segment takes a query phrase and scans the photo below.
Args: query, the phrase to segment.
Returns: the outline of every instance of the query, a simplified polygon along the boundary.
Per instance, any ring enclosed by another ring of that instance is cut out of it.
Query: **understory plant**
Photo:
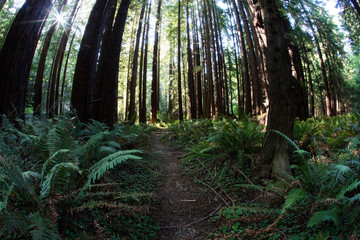
[[[101,239],[116,236],[120,237],[133,234],[129,229],[129,221],[139,213],[143,214],[153,195],[151,188],[145,189],[138,188],[141,184],[134,182],[142,175],[149,180],[149,184],[153,183],[150,177],[156,170],[156,166],[148,163],[149,156],[145,150],[133,149],[140,138],[142,143],[149,137],[150,128],[118,125],[111,129],[102,123],[96,122],[85,124],[78,122],[76,118],[60,117],[53,120],[46,121],[38,119],[20,122],[21,130],[17,128],[4,117],[0,133],[0,235],[2,239],[22,239],[27,238],[40,239],[86,238],[91,236]]]
[[[221,196],[225,206],[213,220],[217,222],[218,228],[212,233],[212,237],[222,239],[355,239],[360,233],[360,224],[359,220],[360,208],[359,202],[360,198],[360,134],[359,130],[360,122],[360,116],[357,112],[346,115],[334,117],[320,117],[309,119],[303,122],[296,121],[293,140],[279,132],[277,132],[293,145],[294,152],[291,164],[292,168],[292,174],[289,178],[275,181],[259,179],[256,173],[252,171],[252,159],[257,157],[260,149],[262,138],[262,128],[253,126],[251,122],[229,122],[225,120],[215,122],[210,126],[209,136],[196,139],[192,139],[196,144],[188,148],[188,153],[183,160],[188,171],[194,174],[195,181],[210,187]],[[190,134],[185,132],[190,126],[181,127],[176,126],[174,134],[190,138]]]

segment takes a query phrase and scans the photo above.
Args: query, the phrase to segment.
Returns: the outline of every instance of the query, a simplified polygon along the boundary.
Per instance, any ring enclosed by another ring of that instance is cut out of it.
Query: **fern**
[[[29,217],[31,224],[29,227],[29,230],[33,240],[47,240],[45,239],[54,240],[61,239],[59,235],[55,230],[54,232],[54,228],[51,224],[50,220],[48,219],[39,212],[30,215]]]
[[[283,207],[281,211],[281,214],[283,214],[290,208],[295,204],[300,201],[306,198],[307,197],[307,193],[305,190],[301,189],[294,189],[288,193],[285,198],[285,202]]]
[[[80,175],[80,169],[74,164],[70,162],[66,162],[64,163],[60,163],[54,166],[41,184],[41,198],[43,199],[47,197],[54,192],[61,193],[67,190],[69,191],[67,184],[69,181],[73,181],[75,180],[70,177],[75,173],[79,173]]]
[[[329,221],[333,222],[337,227],[339,224],[339,217],[340,209],[337,207],[335,207],[328,210],[316,212],[310,219],[307,225],[309,227],[314,227],[312,226],[318,225],[326,221]]]
[[[140,157],[132,154],[137,154],[142,153],[142,151],[136,150],[127,150],[125,151],[119,151],[106,157],[102,159],[97,163],[95,164],[89,169],[90,173],[88,176],[88,180],[85,186],[89,186],[91,183],[95,183],[97,180],[101,179],[105,172],[126,161],[131,160],[138,160],[143,159]]]

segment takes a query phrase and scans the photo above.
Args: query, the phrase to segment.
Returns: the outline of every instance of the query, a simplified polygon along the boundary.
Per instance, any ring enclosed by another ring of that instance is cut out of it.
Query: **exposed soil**
[[[221,203],[216,196],[209,193],[203,193],[199,190],[207,187],[194,183],[189,176],[183,174],[183,169],[181,163],[181,158],[185,152],[171,147],[168,142],[161,141],[163,134],[160,130],[153,133],[153,140],[154,150],[159,155],[163,169],[163,184],[158,191],[158,195],[160,199],[159,204],[154,211],[154,217],[160,224],[160,230],[158,235],[158,239],[169,240],[192,239],[209,239],[208,235],[215,227],[216,223],[210,220],[211,215],[221,208]]]

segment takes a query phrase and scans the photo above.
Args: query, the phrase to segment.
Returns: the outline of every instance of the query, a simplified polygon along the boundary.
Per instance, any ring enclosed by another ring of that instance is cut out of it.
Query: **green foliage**
[[[151,129],[144,126],[135,126],[119,125],[110,130],[103,124],[96,122],[84,125],[73,119],[65,117],[60,117],[53,121],[44,122],[38,119],[21,122],[22,127],[21,131],[14,127],[8,120],[4,119],[0,134],[0,235],[2,239],[60,239],[72,236],[84,236],[82,231],[87,232],[87,236],[99,237],[97,229],[102,227],[92,225],[94,221],[102,221],[106,224],[103,236],[109,236],[116,233],[126,236],[128,230],[113,227],[111,222],[115,221],[115,214],[109,214],[112,210],[119,214],[124,213],[130,219],[144,211],[142,206],[150,203],[153,195],[151,191],[156,186],[153,173],[156,166],[150,163],[145,151],[132,149],[134,139],[141,138],[141,143],[145,146]],[[148,184],[142,184],[146,192],[135,183],[134,179],[141,179],[142,175],[148,180]],[[119,171],[127,177],[127,183],[123,177],[116,176]],[[138,172],[131,171],[136,168]]]

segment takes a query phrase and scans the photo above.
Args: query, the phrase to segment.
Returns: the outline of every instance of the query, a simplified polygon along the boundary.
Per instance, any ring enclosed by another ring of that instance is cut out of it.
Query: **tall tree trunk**
[[[147,16],[145,31],[144,33],[145,35],[145,50],[144,48],[145,53],[143,61],[143,69],[139,72],[144,76],[142,77],[143,81],[142,91],[139,91],[139,97],[140,95],[142,96],[138,98],[142,100],[140,101],[139,102],[139,122],[146,123],[146,115],[147,111],[146,106],[146,99],[147,93],[146,95],[147,87],[147,71],[148,49],[149,43],[148,45],[149,39],[149,34],[151,7],[151,1],[149,4],[148,18]]]
[[[52,38],[55,32],[56,28],[58,24],[58,21],[54,21],[47,33],[45,38],[41,52],[38,66],[37,71],[34,88],[34,96],[33,101],[34,99],[33,108],[33,112],[35,116],[39,116],[41,113],[41,107],[43,87],[43,80],[46,61],[47,56],[51,41]],[[67,0],[64,0],[59,6],[57,10],[59,14],[61,14],[63,7],[67,4]]]
[[[251,90],[249,73],[248,66],[247,54],[243,32],[239,15],[235,1],[236,0],[231,0],[232,5],[233,7],[233,11],[235,15],[235,19],[237,24],[238,30],[238,35],[240,43],[241,53],[242,69],[243,83],[245,99],[245,113],[248,115],[252,113],[252,109],[251,102],[252,104],[251,97]]]
[[[312,32],[315,42],[317,49],[320,62],[321,72],[322,70],[322,76],[324,84],[325,95],[326,99],[326,112],[329,117],[331,114],[331,97],[330,92],[328,79],[327,77],[325,65],[323,57],[322,50],[320,46],[320,42],[319,41],[312,22],[306,9],[302,2],[300,1],[299,3],[301,4],[302,8],[305,13],[306,18],[309,26]]]
[[[309,113],[311,117],[314,116],[315,116],[315,109],[314,90],[312,77],[312,73],[310,67],[310,62],[304,42],[302,42],[301,45],[302,50],[304,54],[304,58],[306,66],[307,72],[307,77],[308,75],[307,81],[309,86],[310,100],[310,106]]]
[[[194,72],[196,89],[195,93],[196,97],[196,105],[197,103],[196,110],[196,116],[197,118],[201,118],[203,114],[202,97],[202,86],[201,81],[202,83],[201,66],[200,46],[198,32],[197,20],[195,17],[194,11],[193,10],[192,18],[194,23],[193,34],[193,39],[194,59],[194,64],[195,68]]]
[[[175,76],[174,75],[174,60],[172,54],[173,51],[171,51],[172,49],[171,44],[170,42],[170,54],[169,71],[169,88],[168,105],[168,116],[170,120],[174,120],[173,112],[174,106],[173,101],[174,97],[173,90],[173,84]]]
[[[157,13],[156,18],[157,18],[155,32],[154,48],[153,57],[153,61],[152,70],[153,74],[152,78],[151,99],[150,120],[153,123],[157,122],[157,113],[159,110],[159,85],[158,78],[159,74],[158,69],[158,63],[159,41],[159,36],[161,17],[161,8],[162,0],[159,0],[158,3]]]
[[[97,120],[104,122],[109,126],[113,126],[113,124],[117,122],[118,118],[117,113],[118,115],[118,83],[119,61],[121,50],[122,41],[128,10],[131,0],[122,0],[117,12],[115,20],[111,28],[106,29],[110,31],[108,41],[104,41],[102,46],[98,69],[96,77],[96,81],[94,87],[94,98],[99,99],[94,106],[94,114]]]
[[[288,47],[288,41],[286,37],[286,30],[282,22],[283,17],[281,13],[280,7],[275,0],[260,0],[260,4],[267,41],[267,49],[266,54],[268,74],[270,85],[270,104],[267,130],[261,153],[261,158],[263,169],[267,172],[271,172],[273,177],[287,178],[290,173],[290,165],[291,147],[290,143],[273,130],[278,131],[292,139],[295,115],[294,106],[294,98],[291,90],[293,86],[291,79],[291,65]],[[272,167],[266,169],[266,166]]]
[[[24,119],[25,117],[25,99],[31,65],[41,30],[42,22],[46,19],[51,6],[51,0],[27,0],[17,14],[8,33],[0,53],[0,109],[0,115],[3,114],[14,120],[18,117]]]
[[[179,110],[179,119],[182,123],[183,119],[183,110],[182,99],[181,80],[181,39],[181,0],[179,0],[178,3],[178,32],[177,36],[178,56],[178,92]]]
[[[213,81],[215,89],[215,111],[213,111],[213,116],[221,114],[222,110],[221,93],[219,74],[218,64],[217,57],[217,52],[215,35],[213,27],[214,26],[213,19],[211,11],[211,7],[209,1],[210,0],[206,0],[204,1],[205,15],[206,21],[210,36],[207,40],[210,40],[211,53],[212,59],[212,65],[214,74],[213,75]],[[212,88],[212,91],[214,91],[214,88]],[[206,7],[205,5],[206,2]]]
[[[251,37],[252,36],[250,31],[249,24],[244,8],[243,4],[242,4],[241,0],[238,0],[239,7],[240,13],[241,18],[244,24],[244,28],[246,37],[246,41],[248,48],[249,59],[251,64],[250,65],[250,73],[251,81],[253,85],[253,110],[255,111],[255,115],[257,115],[264,111],[262,92],[259,76],[258,64],[255,53],[253,41]]]
[[[187,0],[186,5],[186,24],[187,44],[187,68],[188,72],[187,76],[188,80],[188,85],[189,105],[190,112],[189,117],[191,119],[195,119],[196,117],[196,104],[195,91],[194,76],[194,72],[192,56],[191,43],[190,35],[189,16],[189,1]]]
[[[142,28],[143,20],[144,18],[145,8],[147,4],[147,1],[144,1],[141,11],[140,16],[139,24],[136,37],[135,49],[134,50],[133,63],[131,79],[130,84],[130,100],[128,112],[128,118],[127,118],[131,123],[135,123],[136,119],[136,108],[135,104],[137,79],[138,64],[139,50],[140,41]]]
[[[130,91],[131,72],[133,55],[134,50],[134,46],[135,42],[134,40],[136,32],[136,30],[135,26],[137,22],[138,21],[133,21],[131,35],[130,46],[128,62],[127,67],[127,74],[126,83],[127,81],[126,88],[126,94],[125,113],[125,119],[124,119],[125,121],[127,117],[126,113],[129,107]]]
[[[60,98],[61,98],[60,110],[60,114],[63,114],[64,110],[65,101],[64,96],[64,92],[66,81],[66,75],[68,67],[69,59],[70,59],[70,55],[73,44],[76,34],[73,34],[73,36],[69,46],[68,54],[66,60],[64,69],[63,74],[63,80],[62,85]]]
[[[58,114],[58,110],[59,102],[58,100],[59,96],[59,90],[61,70],[63,60],[67,43],[77,9],[80,0],[76,0],[72,12],[67,20],[63,34],[59,44],[55,60],[55,63],[53,67],[53,72],[51,76],[49,81],[51,82],[50,94],[49,111],[49,117],[52,118],[53,116]]]
[[[86,26],[77,59],[74,76],[71,98],[71,106],[76,112],[81,122],[85,122],[89,120],[90,102],[92,101],[90,93],[92,92],[93,84],[95,77],[98,55],[100,47],[100,43],[111,6],[111,0],[97,0],[90,14],[88,22]]]

